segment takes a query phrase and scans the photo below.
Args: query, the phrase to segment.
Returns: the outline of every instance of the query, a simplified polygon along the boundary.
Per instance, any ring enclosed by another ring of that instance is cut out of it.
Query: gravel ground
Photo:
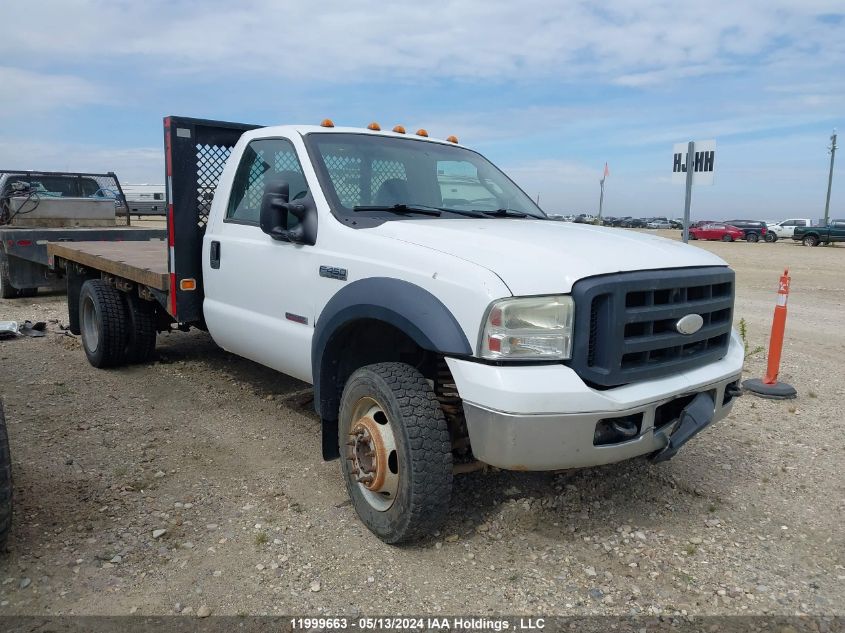
[[[60,293],[0,303],[0,319],[49,321],[49,336],[0,341],[0,392],[5,400],[14,464],[16,514],[8,552],[0,558],[0,614],[350,614],[362,613],[661,614],[842,614],[845,603],[845,481],[843,451],[845,248],[805,248],[782,242],[772,244],[698,244],[725,257],[738,271],[737,319],[745,319],[751,351],[766,344],[779,273],[789,265],[794,281],[781,377],[799,389],[799,400],[780,402],[743,397],[729,418],[695,439],[672,461],[655,467],[642,460],[555,474],[486,471],[458,477],[448,521],[441,532],[413,546],[384,546],[359,523],[346,497],[338,464],[321,462],[318,420],[307,404],[309,386],[219,350],[204,332],[159,336],[159,361],[110,372],[89,367],[76,337],[64,334],[57,324],[66,322],[66,301]],[[749,377],[763,374],[766,353],[756,352],[746,362]]]

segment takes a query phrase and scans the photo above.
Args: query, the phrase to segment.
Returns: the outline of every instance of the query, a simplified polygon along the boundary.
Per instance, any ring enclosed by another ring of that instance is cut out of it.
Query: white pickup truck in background
[[[777,239],[788,239],[792,238],[794,231],[796,227],[810,227],[814,225],[813,219],[805,218],[794,218],[772,223],[766,222],[767,226],[770,232],[773,232],[777,237]]]
[[[313,384],[315,407],[322,421],[324,459],[338,458],[356,512],[368,528],[388,543],[403,542],[435,529],[448,508],[453,475],[486,464],[512,470],[552,470],[605,464],[648,454],[657,462],[672,457],[689,438],[731,410],[744,360],[743,345],[733,330],[734,274],[720,258],[701,249],[650,235],[553,221],[497,167],[453,138],[437,141],[425,133],[337,127],[332,125],[263,127],[172,117],[165,118],[168,206],[168,244],[126,243],[118,261],[96,244],[50,244],[54,270],[67,276],[71,329],[80,334],[90,363],[102,368],[150,358],[157,332],[172,325],[204,327],[224,349]]]

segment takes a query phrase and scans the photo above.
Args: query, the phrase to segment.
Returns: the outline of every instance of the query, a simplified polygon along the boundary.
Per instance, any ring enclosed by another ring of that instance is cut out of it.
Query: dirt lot
[[[773,244],[698,244],[726,258],[738,272],[737,318],[747,321],[750,349],[766,344],[779,273],[788,265],[793,282],[782,378],[799,388],[798,400],[779,402],[743,397],[730,417],[691,442],[674,460],[656,467],[639,461],[559,474],[480,472],[458,478],[449,519],[442,532],[411,547],[384,546],[358,522],[346,497],[337,462],[321,463],[317,417],[302,402],[308,386],[219,350],[202,331],[159,336],[159,361],[113,372],[90,368],[77,340],[51,322],[47,338],[0,341],[0,392],[5,400],[14,461],[16,512],[8,552],[0,558],[0,614],[185,614],[397,613],[628,614],[713,613],[842,614],[845,603],[845,471],[843,467],[845,395],[845,248],[806,248],[780,242]],[[63,295],[0,302],[0,319],[67,321]],[[747,376],[761,376],[766,354],[757,352],[747,360]]]

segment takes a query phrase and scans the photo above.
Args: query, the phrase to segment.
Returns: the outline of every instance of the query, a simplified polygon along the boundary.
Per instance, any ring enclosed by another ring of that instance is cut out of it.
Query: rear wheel
[[[354,508],[364,524],[384,542],[394,544],[409,541],[435,530],[445,517],[451,495],[453,466],[450,437],[446,421],[431,387],[419,371],[407,364],[392,362],[366,366],[355,371],[346,383],[341,400],[339,427],[339,442],[342,449],[341,468]]]
[[[118,366],[126,361],[129,338],[128,332],[129,318],[121,292],[101,280],[88,280],[82,285],[79,302],[80,324],[83,347],[89,361],[94,367],[101,368]]]
[[[129,327],[127,337],[127,343],[126,358],[129,363],[144,363],[152,359],[154,355],[157,334],[156,325],[156,317],[154,307],[151,302],[144,300],[133,294],[125,294],[125,298],[127,314],[129,319]]]
[[[0,297],[7,299],[15,298],[19,296],[19,290],[12,286],[9,276],[9,267],[7,257],[0,251]]]
[[[726,234],[722,236],[721,240],[724,242],[732,242],[734,238],[730,235],[728,234]]]
[[[756,233],[749,233],[746,237],[746,241],[750,243],[757,243],[759,240],[759,235]]]
[[[803,237],[802,242],[806,246],[814,247],[818,245],[819,240],[816,236],[812,235],[807,235]]]

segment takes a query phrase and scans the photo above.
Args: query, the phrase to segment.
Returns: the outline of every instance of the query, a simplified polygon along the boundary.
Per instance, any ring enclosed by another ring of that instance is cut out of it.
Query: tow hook
[[[681,412],[676,426],[669,436],[665,447],[652,455],[651,462],[657,463],[671,459],[685,443],[713,422],[715,410],[714,398],[706,392],[697,395]]]

